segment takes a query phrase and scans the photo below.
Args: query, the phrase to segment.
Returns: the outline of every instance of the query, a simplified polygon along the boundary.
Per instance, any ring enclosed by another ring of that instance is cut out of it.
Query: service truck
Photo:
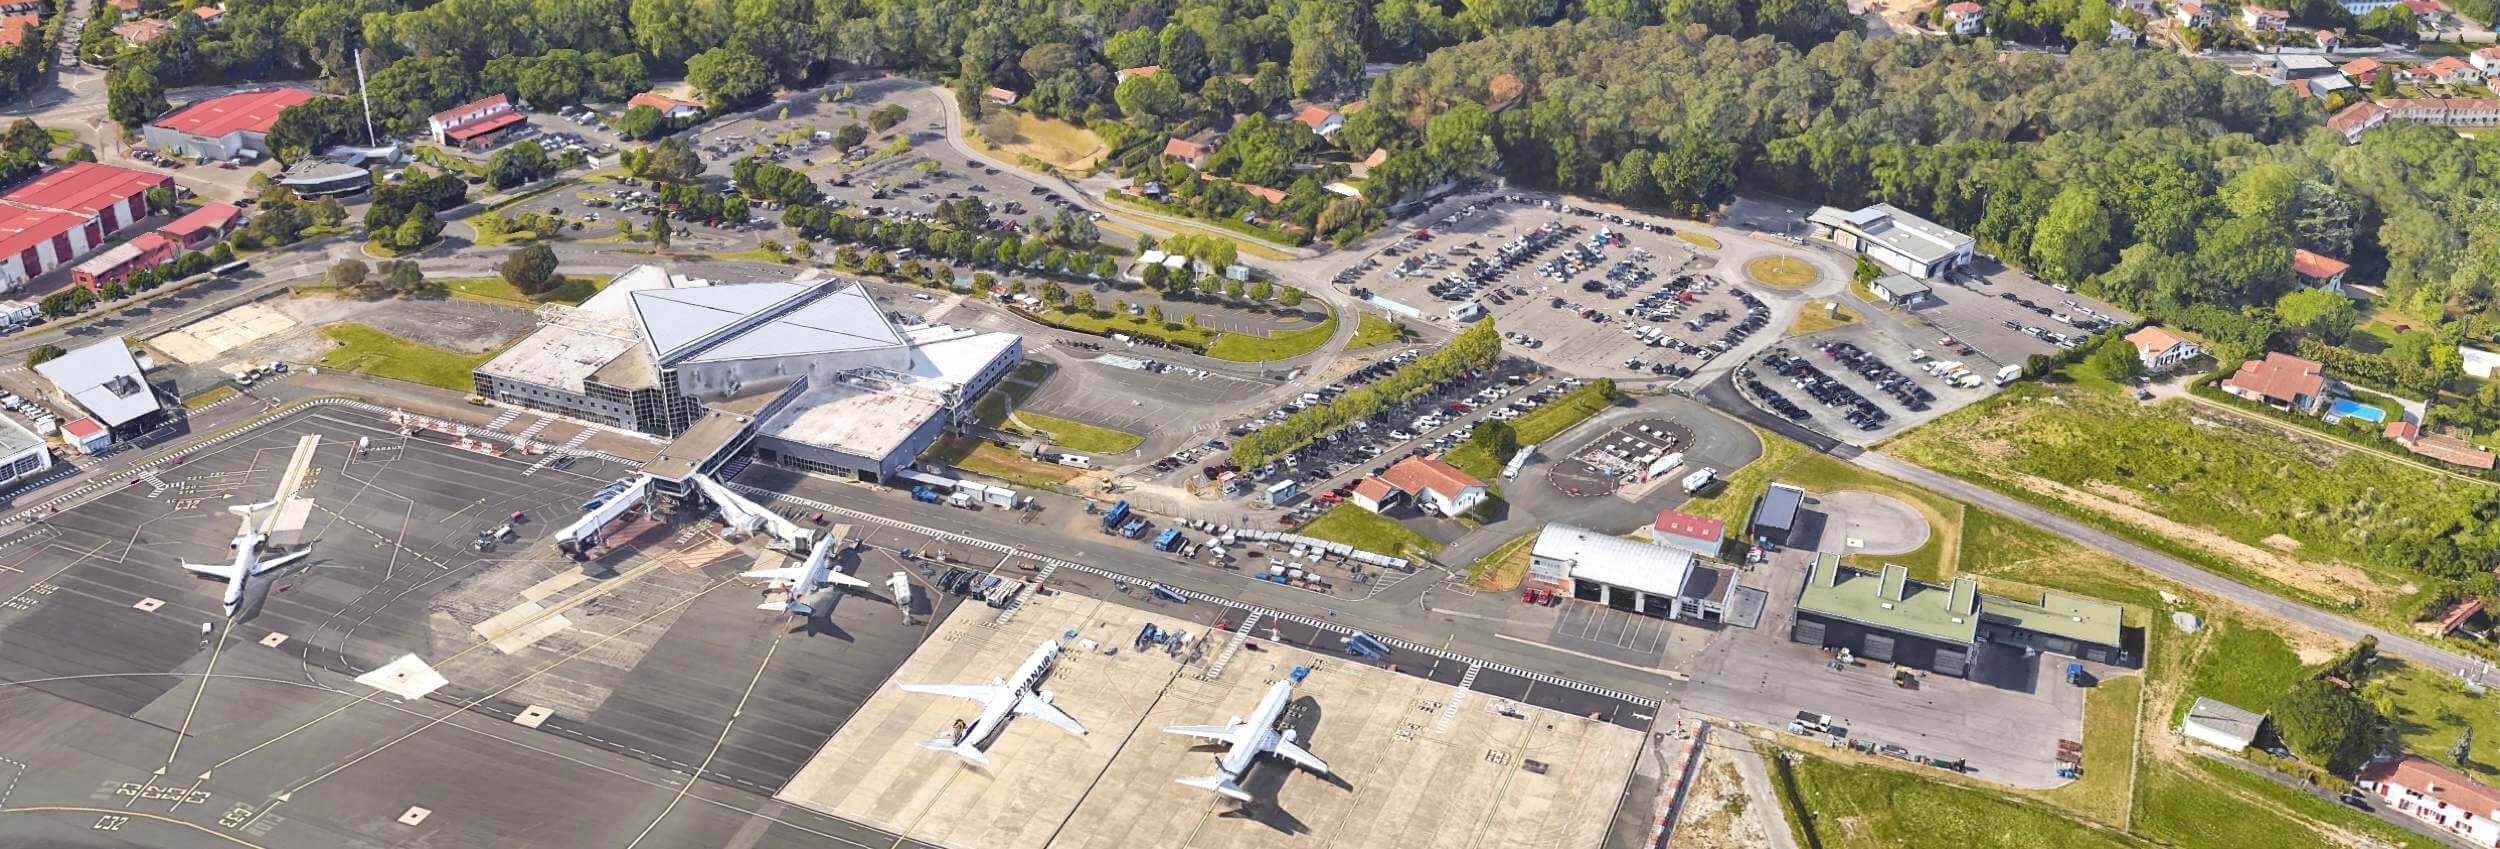
[[[1682,481],[1682,488],[1685,494],[1694,495],[1711,485],[1717,479],[1715,468],[1702,468],[1688,475]]]

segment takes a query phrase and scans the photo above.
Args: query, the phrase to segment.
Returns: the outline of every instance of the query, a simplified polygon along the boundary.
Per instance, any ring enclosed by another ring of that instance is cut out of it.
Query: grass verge
[[[1713,237],[1703,234],[1679,230],[1675,235],[1680,239],[1696,247],[1709,250],[1718,250],[1723,248],[1723,244]]]
[[[1772,480],[1792,464],[1813,452],[1807,446],[1748,424],[1763,447],[1763,453],[1752,463],[1733,471],[1722,471],[1722,484],[1689,500],[1678,509],[1689,514],[1719,519],[1733,528],[1744,528],[1753,504]]]
[[[319,366],[428,385],[465,393],[473,391],[472,371],[493,356],[495,352],[472,355],[439,348],[396,337],[364,324],[344,323],[321,327],[321,332],[339,345],[319,359]]]
[[[1512,421],[1511,425],[1521,446],[1535,445],[1552,439],[1611,405],[1614,400],[1599,394],[1600,386],[1592,384],[1580,387]],[[1471,443],[1462,443],[1444,454],[1443,460],[1478,478],[1489,480],[1498,474],[1510,458],[1491,456]]]
[[[1408,335],[1401,325],[1378,317],[1366,314],[1360,317],[1356,332],[1347,346],[1348,351],[1398,342]]]
[[[1800,313],[1788,331],[1787,336],[1802,336],[1858,322],[1859,318],[1855,312],[1834,301],[1825,309],[1817,309],[1812,303]]]
[[[993,444],[969,437],[953,436],[941,440],[922,455],[921,459],[1030,488],[1053,489],[1077,476],[1079,470],[1027,458]]]
[[[1308,327],[1273,331],[1262,337],[1226,331],[1207,350],[1206,355],[1213,358],[1239,362],[1256,362],[1286,360],[1316,351],[1334,335],[1339,320],[1333,314],[1322,322]]]
[[[1741,270],[1749,280],[1758,284],[1778,288],[1800,288],[1810,285],[1820,278],[1820,273],[1810,264],[1793,256],[1772,255],[1757,258],[1746,263]]]
[[[1078,451],[1102,454],[1119,454],[1133,449],[1143,442],[1142,436],[1112,429],[1030,412],[1019,412],[1012,415],[1012,420],[1044,433],[1053,445]]]
[[[232,384],[222,384],[183,400],[187,410],[196,411],[212,404],[240,394],[240,390]]]
[[[1510,540],[1470,565],[1467,573],[1469,584],[1481,589],[1505,592],[1517,589],[1524,579],[1530,565],[1532,548],[1536,533],[1531,532]]]
[[[604,280],[589,276],[567,275],[559,286],[537,296],[526,295],[499,276],[441,279],[451,297],[504,305],[529,306],[546,303],[577,305],[604,287]]]
[[[1439,551],[1441,545],[1391,519],[1349,503],[1342,503],[1294,531],[1303,535],[1347,544],[1356,548],[1385,555],[1403,557],[1413,554],[1432,555]]]

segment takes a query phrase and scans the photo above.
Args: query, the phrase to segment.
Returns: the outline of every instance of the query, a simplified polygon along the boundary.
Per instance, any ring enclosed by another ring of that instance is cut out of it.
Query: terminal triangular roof
[[[634,314],[655,361],[665,363],[740,322],[810,292],[812,285],[801,282],[763,283],[652,289],[633,292]]]
[[[844,283],[824,295],[748,328],[684,360],[688,362],[711,362],[899,348],[908,344],[906,338],[887,318],[884,312],[857,283]]]

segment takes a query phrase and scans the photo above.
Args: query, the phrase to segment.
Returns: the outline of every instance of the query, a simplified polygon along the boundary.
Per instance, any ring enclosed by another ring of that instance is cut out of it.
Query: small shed
[[[1877,278],[1869,283],[1870,292],[1894,306],[1914,307],[1923,305],[1931,295],[1931,287],[1926,282],[1910,275],[1896,273]]]
[[[2254,744],[2264,720],[2263,715],[2205,697],[2198,697],[2181,726],[2181,732],[2188,737],[2235,753]]]

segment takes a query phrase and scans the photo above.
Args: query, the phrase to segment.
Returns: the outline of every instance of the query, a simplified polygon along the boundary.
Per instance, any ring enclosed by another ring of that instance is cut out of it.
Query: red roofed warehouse
[[[285,109],[325,95],[298,88],[279,87],[232,94],[198,101],[168,113],[145,127],[144,140],[157,153],[193,156],[213,160],[256,158],[266,153],[266,135]]]
[[[125,279],[140,269],[157,267],[173,261],[181,252],[180,246],[159,231],[142,234],[123,244],[104,251],[74,267],[72,273],[72,283],[100,294],[103,287]]]
[[[2245,362],[2235,374],[2220,383],[2225,392],[2276,407],[2315,415],[2325,402],[2325,383],[2322,363],[2271,351],[2264,359]]]
[[[514,109],[506,95],[499,94],[438,113],[429,117],[429,130],[437,144],[454,144],[473,148],[487,146],[504,134],[526,124],[526,116]]]
[[[2358,783],[2400,812],[2480,846],[2500,846],[2500,792],[2482,785],[2447,767],[2417,756],[2378,760],[2363,768]]]
[[[147,216],[146,192],[153,188],[173,188],[170,176],[94,163],[73,163],[0,197],[0,290],[13,289],[37,275],[68,264],[101,246],[108,237]]]

